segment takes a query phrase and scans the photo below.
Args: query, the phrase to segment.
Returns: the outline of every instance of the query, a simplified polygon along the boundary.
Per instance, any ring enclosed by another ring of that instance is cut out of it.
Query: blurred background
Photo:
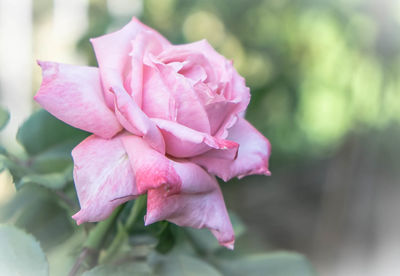
[[[246,79],[251,90],[252,98],[246,118],[267,136],[272,144],[271,177],[254,176],[222,184],[227,205],[241,217],[248,227],[247,236],[236,246],[251,247],[260,250],[293,250],[306,254],[320,275],[372,276],[400,275],[400,146],[400,35],[400,1],[394,0],[201,0],[20,0],[16,1],[0,0],[0,103],[12,113],[10,123],[1,134],[1,143],[17,151],[21,150],[15,142],[16,130],[32,111],[39,107],[32,102],[32,96],[39,86],[41,78],[36,59],[84,65],[96,65],[89,39],[120,28],[134,15],[167,37],[172,43],[179,44],[206,38],[220,53],[233,60],[236,68]],[[0,201],[7,201],[14,194],[9,175],[2,173],[0,183]]]

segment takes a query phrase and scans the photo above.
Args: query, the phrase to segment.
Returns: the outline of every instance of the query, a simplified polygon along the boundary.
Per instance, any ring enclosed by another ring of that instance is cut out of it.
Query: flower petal
[[[100,221],[108,217],[116,207],[124,202],[135,198],[139,193],[135,183],[134,174],[129,161],[128,157],[121,140],[121,135],[117,136],[112,139],[108,140],[92,135],[79,144],[72,152],[74,163],[74,180],[81,208],[79,212],[73,216],[79,225],[84,222]]]
[[[155,149],[164,154],[165,152],[165,146],[164,139],[159,129],[157,128],[155,123],[149,119],[145,113],[140,109],[136,103],[127,93],[123,88],[117,87],[112,87],[110,91],[114,94],[115,98],[115,113],[119,121],[124,127],[128,131],[136,135],[141,136]]]
[[[176,109],[176,122],[195,130],[209,134],[210,134],[210,127],[209,120],[203,106],[200,101],[190,81],[180,74],[176,72],[174,66],[169,66],[162,63],[158,62],[153,58],[155,67],[159,70],[160,78],[167,88],[170,94],[174,98]]]
[[[122,137],[122,139],[125,149],[128,153],[129,159],[135,175],[136,183],[139,193],[143,193],[150,189],[155,189],[161,187],[166,190],[164,191],[169,194],[179,193],[181,186],[181,181],[174,169],[172,165],[172,161],[149,146],[143,138],[132,135]]]
[[[225,139],[228,135],[228,129],[234,125],[236,121],[237,116],[243,117],[245,111],[250,101],[250,89],[246,86],[244,78],[240,76],[231,63],[227,67],[226,72],[229,72],[230,81],[226,83],[226,85],[223,90],[224,97],[227,99],[226,104],[223,108],[218,106],[219,103],[212,103],[206,108],[210,118],[215,118],[213,114],[209,112],[219,108],[225,113],[220,118],[220,122],[219,128],[214,135],[221,138]],[[215,107],[212,105],[218,105]]]
[[[197,131],[182,125],[178,123],[166,120],[152,118],[151,120],[155,122],[158,127],[161,131],[163,135],[166,147],[166,152],[172,156],[181,158],[190,157],[201,154],[211,149],[215,149],[219,150],[221,156],[225,156],[229,159],[232,159],[236,156],[238,148],[238,143],[231,141],[222,139],[218,139],[208,134]]]
[[[144,81],[143,86],[143,93],[142,110],[151,118],[157,118],[175,121],[176,119],[176,106],[175,101],[170,93],[168,88],[163,81],[157,68],[150,67],[148,66],[144,66],[143,71],[143,77]]]
[[[134,17],[128,24],[118,31],[92,39],[91,42],[94,48],[99,67],[104,89],[105,96],[107,103],[110,108],[114,108],[113,95],[108,92],[110,87],[123,85],[124,81],[128,74],[133,74],[129,70],[131,66],[131,59],[128,57],[132,50],[132,41],[136,38],[139,33],[144,31],[153,33],[157,40],[164,45],[169,45],[170,43],[158,33],[149,27],[143,24],[137,19]]]
[[[248,122],[244,118],[239,118],[235,125],[230,129],[228,139],[237,142],[239,145],[239,151],[236,159],[234,160],[223,159],[215,155],[214,151],[212,150],[196,157],[191,158],[191,160],[205,168],[209,173],[214,174],[226,181],[236,176],[240,178],[252,174],[259,174],[270,175],[270,171],[268,169],[268,162],[271,151],[271,147],[269,141]]]
[[[226,208],[221,191],[215,177],[211,176],[198,166],[190,162],[181,161],[183,162],[173,162],[174,167],[179,176],[182,181],[182,186],[179,194],[167,196],[162,188],[154,189],[148,191],[147,207],[147,214],[145,218],[145,224],[148,225],[161,220],[167,220],[180,226],[187,226],[195,228],[209,228],[221,245],[233,250],[234,238],[235,240],[233,229]]]
[[[150,31],[143,31],[138,33],[136,37],[132,42],[131,62],[130,85],[131,94],[138,106],[142,108],[142,103],[143,83],[145,80],[144,72],[144,68],[146,61],[145,59],[148,53],[154,54],[156,55],[161,52],[164,47],[166,43],[162,43],[159,38],[160,35],[158,33]]]
[[[43,80],[40,88],[34,98],[43,108],[59,119],[73,126],[95,134],[104,138],[111,138],[122,129],[114,113],[106,105],[103,98],[101,85],[99,77],[98,69],[93,67],[78,66],[49,62],[38,62],[42,69],[43,75]]]

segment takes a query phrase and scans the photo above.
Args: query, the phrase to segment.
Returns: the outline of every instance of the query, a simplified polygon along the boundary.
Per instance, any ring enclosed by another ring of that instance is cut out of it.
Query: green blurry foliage
[[[261,254],[257,254],[246,256],[242,258],[230,259],[219,261],[218,265],[225,273],[225,275],[237,276],[248,275],[261,275],[288,276],[307,276],[314,275],[313,270],[307,260],[303,256],[296,253],[282,252],[276,252],[278,253]]]
[[[10,118],[8,111],[2,107],[0,107],[0,130],[4,128],[8,122],[9,120],[9,116]]]
[[[1,249],[0,254],[0,270],[3,275],[31,275],[44,276],[48,275],[49,269],[46,258],[39,244],[32,235],[26,233],[13,226],[0,225],[0,245]]]
[[[35,113],[27,120],[24,123],[20,128],[17,134],[17,139],[24,147],[27,153],[33,156],[43,153],[46,153],[50,150],[66,145],[67,147],[61,149],[60,152],[68,152],[78,143],[88,136],[89,133],[73,128],[57,119],[44,110],[42,109]]]

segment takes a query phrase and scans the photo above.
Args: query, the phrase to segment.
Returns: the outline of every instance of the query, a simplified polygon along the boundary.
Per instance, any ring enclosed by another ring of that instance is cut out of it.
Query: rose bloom
[[[74,127],[93,133],[72,151],[74,163],[74,179],[81,209],[74,217],[78,224],[106,219],[118,205],[147,193],[147,213],[145,217],[146,226],[163,219],[181,226],[210,229],[221,245],[233,249],[234,233],[216,176],[226,181],[236,176],[241,177],[252,174],[269,174],[268,165],[270,146],[268,140],[243,118],[250,99],[249,89],[230,61],[215,51],[206,40],[180,45],[173,45],[157,32],[133,18],[130,23],[118,31],[91,40],[98,62],[98,67],[77,66],[51,62],[38,62],[43,72],[43,80],[40,88],[34,98],[43,108],[59,119]]]

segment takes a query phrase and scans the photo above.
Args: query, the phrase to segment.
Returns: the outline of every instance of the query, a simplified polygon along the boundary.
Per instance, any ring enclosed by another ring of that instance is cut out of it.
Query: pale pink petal
[[[194,81],[195,84],[199,80],[203,81],[212,82],[216,81],[218,76],[216,76],[214,70],[217,65],[214,60],[204,52],[199,51],[197,45],[203,41],[179,45],[174,45],[165,49],[157,58],[165,64],[171,64],[178,62],[182,63],[181,68],[177,72]],[[216,53],[214,49],[214,53]]]
[[[122,135],[118,135],[112,139],[106,140],[96,136],[92,135],[79,144],[72,152],[74,163],[74,180],[81,208],[79,212],[72,217],[79,223],[99,221],[108,217],[117,206],[136,197],[139,193],[135,181],[134,174],[132,169],[126,152],[121,140]]]
[[[143,80],[144,78],[142,109],[150,118],[157,118],[175,121],[176,119],[176,106],[175,101],[170,92],[168,88],[163,81],[157,68],[150,67],[148,66],[144,66],[143,71]]]
[[[181,181],[179,176],[172,165],[172,161],[162,154],[150,147],[144,139],[137,136],[132,135],[128,136],[124,136],[122,139],[126,152],[127,151],[131,165],[134,171],[136,183],[139,193],[143,193],[150,189],[155,189],[160,187],[168,194],[179,193],[181,186]]]
[[[258,174],[270,175],[270,171],[268,169],[268,163],[271,151],[270,142],[248,122],[244,118],[239,118],[235,125],[230,129],[228,139],[237,142],[239,145],[239,149],[237,157],[235,160],[222,159],[222,158],[215,156],[214,149],[202,155],[190,159],[205,168],[209,173],[214,174],[226,181],[236,176],[240,178],[247,175]]]
[[[239,109],[238,103],[227,101],[218,101],[220,102],[215,102],[205,105],[205,109],[209,118],[210,118],[211,134],[217,137],[222,138],[226,138],[229,132],[225,131],[229,126],[230,127],[235,123],[236,119],[237,110]]]
[[[246,109],[250,101],[250,89],[246,86],[244,78],[240,76],[237,72],[232,66],[232,64],[227,64],[226,72],[229,72],[230,77],[230,81],[226,83],[226,85],[222,92],[227,100],[226,102],[227,104],[219,109],[224,112],[225,116],[217,117],[210,117],[215,116],[212,112],[208,113],[210,118],[214,118],[217,122],[219,118],[223,118],[220,125],[218,130],[213,134],[217,137],[225,139],[228,134],[228,129],[234,125],[236,121],[237,116],[243,117]],[[205,108],[209,111],[213,111],[217,108],[218,109],[218,103],[212,103]],[[214,105],[217,105],[215,108]]]
[[[192,129],[209,134],[210,134],[210,126],[208,118],[203,106],[200,101],[192,85],[183,75],[176,73],[174,66],[168,66],[162,63],[156,62],[155,65],[158,70],[161,78],[166,87],[167,87],[170,94],[173,98],[175,103],[176,113],[175,117],[177,122]]]
[[[184,126],[178,123],[166,120],[153,118],[151,120],[155,122],[158,127],[161,131],[163,135],[166,147],[166,152],[172,156],[181,158],[190,157],[201,154],[211,149],[217,149],[220,155],[232,160],[237,154],[238,147],[237,143],[229,140],[219,139],[205,133],[200,132]]]
[[[209,228],[221,245],[233,250],[234,238],[235,240],[233,229],[226,208],[221,191],[215,177],[211,176],[198,166],[189,162],[179,161],[181,162],[173,162],[173,165],[182,182],[181,190],[179,194],[171,195],[167,196],[163,188],[154,189],[148,191],[147,207],[147,214],[145,218],[145,224],[148,225],[161,220],[167,220],[180,226],[187,226],[195,228]]]
[[[233,63],[225,58],[213,49],[213,48],[205,39],[197,42],[182,45],[178,45],[167,48],[157,57],[165,63],[172,63],[181,62],[182,66],[177,73],[184,75],[187,79],[191,80],[199,100],[203,105],[208,117],[210,126],[210,134],[219,138],[225,139],[228,133],[227,130],[235,123],[237,115],[242,113],[248,106],[250,99],[249,87],[246,87],[244,78],[240,76],[233,66]]]
[[[118,31],[99,37],[91,39],[94,48],[100,71],[106,100],[109,107],[114,107],[113,96],[109,92],[109,88],[116,86],[121,86],[125,84],[124,80],[131,77],[131,58],[129,55],[132,50],[132,41],[135,40],[138,34],[144,31],[154,33],[154,38],[164,45],[169,45],[170,43],[153,29],[143,24],[138,19],[133,18],[128,24]],[[137,69],[133,69],[135,74]]]
[[[104,138],[111,138],[122,129],[114,113],[109,109],[105,103],[102,92],[98,69],[93,67],[78,66],[49,62],[42,62],[38,62],[42,69],[43,78],[41,86],[34,98],[43,108],[59,119],[73,126],[95,134]]]
[[[138,106],[142,108],[142,98],[143,82],[145,81],[144,74],[144,63],[146,63],[145,58],[148,53],[154,54],[156,55],[162,51],[163,47],[165,47],[165,43],[159,39],[159,34],[155,32],[147,31],[143,31],[138,33],[135,39],[131,42],[132,46],[132,52],[130,53],[131,59],[131,65],[130,82],[131,94]]]
[[[127,94],[125,90],[119,87],[114,87],[110,90],[114,95],[115,109],[115,113],[119,121],[123,126],[127,130],[132,133],[143,137],[153,148],[157,150],[163,154],[165,153],[165,146],[164,139],[160,131],[157,127],[155,123],[149,119],[145,113],[139,108],[134,100]]]

